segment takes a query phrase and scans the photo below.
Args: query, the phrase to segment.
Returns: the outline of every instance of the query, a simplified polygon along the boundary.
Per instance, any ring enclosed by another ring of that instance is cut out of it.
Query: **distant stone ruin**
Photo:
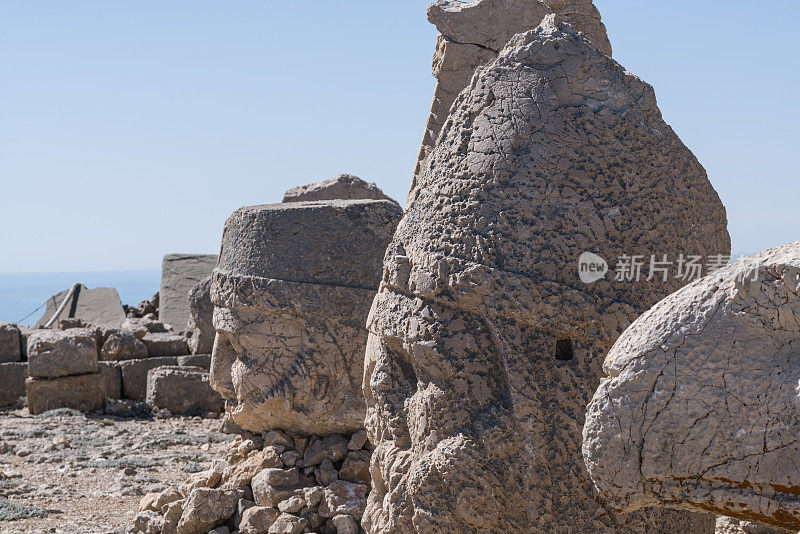
[[[36,323],[35,328],[43,328],[48,324],[58,325],[62,320],[73,319],[85,322],[112,327],[119,327],[126,317],[118,292],[113,288],[102,288],[90,289],[82,284],[76,284],[72,289],[63,291],[47,300],[45,313]],[[68,296],[68,302],[64,301]]]
[[[589,472],[602,497],[620,511],[630,511],[653,505],[710,511],[790,532],[800,531],[800,419],[797,414],[800,373],[800,242],[765,251],[718,271],[668,296],[636,320],[620,337],[607,356],[604,366],[606,375],[587,409],[583,448]]]
[[[183,254],[169,254],[163,257],[161,284],[159,294],[159,320],[172,326],[175,332],[181,334],[186,333],[190,315],[190,310],[188,298],[190,292],[194,286],[209,276],[216,265],[217,255]]]

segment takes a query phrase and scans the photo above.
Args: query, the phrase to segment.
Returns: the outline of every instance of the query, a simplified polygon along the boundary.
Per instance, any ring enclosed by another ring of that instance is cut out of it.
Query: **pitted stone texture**
[[[741,521],[737,519],[725,516],[716,518],[716,525],[715,534],[781,534],[786,531],[780,531],[772,529],[768,527],[747,521]]]
[[[118,292],[113,288],[100,288],[90,289],[81,284],[73,294],[69,302],[53,324],[58,325],[60,320],[67,319],[78,319],[88,324],[104,325],[118,328],[126,318]],[[70,290],[65,290],[47,300],[44,314],[36,323],[36,328],[42,328],[52,317]]]
[[[148,372],[152,369],[163,366],[174,366],[179,364],[178,357],[156,357],[143,359],[121,361],[117,364],[121,372],[122,386],[122,396],[129,399],[141,401],[145,401],[147,394],[147,380]]]
[[[366,338],[365,323],[369,307],[380,280],[381,263],[385,250],[402,212],[396,203],[384,200],[337,200],[248,207],[236,211],[226,223],[219,265],[212,279],[212,300],[215,306],[214,323],[217,334],[212,356],[211,379],[213,387],[228,401],[228,412],[236,424],[253,432],[281,429],[309,433],[354,432],[363,427],[364,408],[361,385]]]
[[[34,377],[51,378],[97,372],[98,361],[97,338],[95,331],[83,328],[62,331],[44,330],[31,335],[28,339],[29,374]]]
[[[147,402],[159,408],[168,410],[174,414],[192,414],[197,415],[203,412],[222,412],[224,407],[224,402],[218,393],[211,388],[208,375],[201,367],[190,367],[165,366],[148,371],[147,386]]]
[[[21,333],[16,324],[10,323],[0,323],[0,363],[20,362],[22,358],[21,343]]]
[[[210,354],[213,348],[215,333],[213,325],[213,304],[211,300],[211,277],[209,276],[193,287],[188,296],[190,313],[190,318],[187,326],[188,342],[189,349],[192,354]]]
[[[514,37],[498,59],[478,70],[469,87],[459,96],[425,172],[410,193],[407,209],[386,255],[382,287],[372,306],[365,366],[366,428],[376,448],[372,461],[372,491],[363,521],[368,532],[560,532],[567,526],[574,532],[712,532],[714,517],[662,510],[620,517],[596,501],[581,455],[581,430],[586,404],[602,376],[601,358],[635,317],[683,283],[675,278],[638,283],[603,280],[587,286],[578,279],[577,259],[587,249],[611,259],[624,254],[726,254],[731,250],[724,209],[697,160],[662,119],[651,87],[625,70],[570,27],[548,16],[538,30]],[[556,345],[562,339],[575,346],[572,360],[556,360]]]
[[[800,320],[800,242],[763,252],[705,277],[662,300],[630,326],[607,355],[604,368],[609,377],[603,380],[588,408],[584,433],[584,453],[590,474],[603,496],[619,510],[634,510],[644,506],[675,506],[708,510],[778,528],[800,530],[800,424],[798,399]]]
[[[433,74],[438,80],[414,175],[414,184],[424,170],[426,161],[435,144],[453,103],[458,95],[469,83],[477,68],[491,62],[514,35],[536,28],[547,14],[557,13],[582,32],[604,53],[611,57],[611,47],[599,13],[590,0],[479,0],[471,2],[463,2],[452,0],[442,0],[428,6],[428,19],[440,31],[433,60]]]
[[[347,174],[341,174],[332,179],[307,185],[291,188],[285,192],[282,202],[286,203],[308,201],[343,200],[353,200],[366,199],[395,201],[384,194],[382,190],[373,182],[366,182],[355,176]]]
[[[190,312],[188,296],[193,287],[211,274],[217,262],[217,255],[175,254],[169,254],[164,257],[162,263],[162,275],[159,296],[159,320],[172,326],[177,333],[185,333],[190,316]]]

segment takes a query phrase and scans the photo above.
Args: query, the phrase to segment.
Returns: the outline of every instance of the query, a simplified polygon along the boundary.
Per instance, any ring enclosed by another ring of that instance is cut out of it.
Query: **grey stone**
[[[29,377],[26,382],[27,403],[29,412],[34,415],[58,408],[70,408],[82,411],[91,411],[100,409],[105,405],[106,391],[105,382],[101,373],[86,374],[49,379]]]
[[[339,476],[330,459],[325,458],[320,465],[315,468],[314,472],[314,476],[317,482],[321,486],[326,486],[335,480],[338,480]]]
[[[105,386],[105,395],[107,399],[113,399],[117,400],[122,398],[122,376],[119,367],[110,362],[99,362],[99,373],[102,375]]]
[[[150,317],[144,317],[140,318],[127,318],[122,324],[121,329],[133,332],[138,339],[141,339],[149,333],[164,333],[173,332],[172,326]]]
[[[341,514],[349,515],[359,519],[362,517],[366,506],[368,488],[366,485],[356,484],[340,480],[333,482],[323,489],[323,493],[318,511],[321,516],[327,518],[331,518]]]
[[[723,268],[670,295],[641,316],[623,333],[606,357],[604,378],[587,409],[583,449],[589,473],[604,499],[619,510],[628,511],[654,505],[704,510],[794,532],[800,530],[800,457],[798,403],[800,371],[797,344],[800,334],[800,242],[765,251]]]
[[[333,517],[331,521],[335,528],[337,534],[358,534],[359,530],[357,522],[352,516],[344,514],[340,514]]]
[[[113,288],[100,288],[90,289],[80,284],[77,291],[72,296],[70,301],[62,311],[54,324],[58,325],[60,319],[79,319],[87,323],[119,327],[126,318],[117,290]],[[70,290],[65,290],[48,299],[44,314],[36,323],[36,328],[41,328],[51,319]]]
[[[98,364],[98,356],[96,334],[92,330],[80,328],[63,331],[50,330],[37,332],[29,337],[27,350],[29,363],[28,367],[30,375],[34,377],[49,378],[97,372]]]
[[[251,506],[244,510],[239,528],[239,534],[267,534],[268,530],[279,516],[280,512],[274,508],[270,507],[256,506]]]
[[[21,337],[21,333],[16,324],[10,323],[0,323],[0,363],[18,362],[22,360]]]
[[[128,360],[119,362],[118,364],[122,377],[122,392],[124,398],[141,401],[145,401],[147,392],[147,377],[148,371],[157,367],[178,365],[178,357],[157,357],[138,360]]]
[[[341,174],[332,179],[307,185],[292,188],[284,192],[283,203],[310,201],[341,200],[361,200],[366,199],[395,201],[386,195],[372,182],[366,182],[355,176],[347,174]]]
[[[343,435],[334,434],[318,440],[313,443],[306,449],[303,462],[304,466],[311,466],[320,464],[324,459],[328,459],[333,462],[338,462],[344,459],[348,451],[347,446],[349,441]]]
[[[146,358],[148,355],[148,348],[132,331],[126,330],[116,330],[109,333],[103,342],[100,357],[100,361],[114,361]]]
[[[210,294],[211,288],[211,277],[209,276],[194,286],[190,291],[188,297],[190,315],[187,330],[189,349],[192,354],[210,354],[213,348],[215,333],[213,322],[213,305]]]
[[[206,534],[212,529],[221,525],[235,513],[239,497],[239,492],[235,490],[223,490],[207,488],[196,488],[188,495],[177,529],[177,534]]]
[[[187,366],[198,367],[202,368],[207,371],[210,369],[211,361],[211,353],[207,354],[197,354],[182,356],[178,356],[178,366]]]
[[[286,513],[281,513],[280,515],[270,527],[267,534],[299,534],[303,532],[308,522],[305,518],[299,517]]]
[[[25,362],[10,362],[8,363],[0,363],[0,406],[9,406],[17,403],[20,398],[26,396],[25,382],[28,376],[28,364]]]
[[[340,469],[338,475],[340,479],[355,483],[369,485],[371,484],[370,475],[370,462],[371,454],[369,451],[359,450],[349,452]]]
[[[212,300],[215,305],[214,322],[217,335],[212,357],[211,378],[213,387],[226,398],[232,420],[246,430],[258,433],[274,429],[290,430],[307,434],[357,431],[363,427],[363,400],[361,385],[366,335],[364,324],[380,275],[381,258],[401,212],[396,203],[383,200],[323,201],[247,207],[236,211],[226,223],[219,265],[212,276]]]
[[[513,37],[495,60],[477,70],[468,87],[458,96],[425,169],[410,193],[406,211],[386,254],[383,282],[368,319],[369,337],[365,359],[366,428],[373,446],[372,489],[362,525],[368,532],[572,532],[713,532],[713,516],[661,509],[623,515],[596,498],[580,452],[585,408],[602,376],[602,358],[622,331],[641,313],[686,282],[674,276],[639,283],[609,278],[585,285],[578,276],[578,257],[590,250],[609,260],[632,254],[701,255],[730,254],[725,211],[702,166],[661,117],[652,88],[602,52],[576,30],[549,14],[538,29]]]
[[[166,409],[175,414],[195,414],[199,412],[221,412],[224,407],[224,402],[218,393],[212,389],[209,383],[208,373],[198,367],[179,367],[158,367],[148,371],[146,401],[151,404],[161,409]]]
[[[188,350],[187,339],[181,335],[169,333],[147,333],[141,340],[146,347],[149,357],[174,356],[180,356],[188,354]]]
[[[162,276],[159,294],[159,320],[172,326],[176,332],[181,333],[186,331],[190,315],[188,296],[193,287],[211,274],[217,262],[217,255],[175,254],[170,254],[163,257],[162,268]]]
[[[368,442],[368,437],[366,431],[362,429],[352,435],[348,443],[347,448],[348,450],[353,451],[359,450],[363,448]]]

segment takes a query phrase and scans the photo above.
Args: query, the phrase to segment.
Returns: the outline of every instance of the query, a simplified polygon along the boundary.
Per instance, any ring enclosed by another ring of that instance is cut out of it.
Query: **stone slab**
[[[224,408],[224,402],[220,394],[213,390],[209,382],[209,375],[202,368],[172,366],[151,369],[148,373],[146,398],[147,402],[159,408],[168,410],[174,414],[195,414],[208,411],[215,412],[222,412]]]
[[[97,338],[96,333],[89,329],[78,328],[62,331],[44,330],[29,336],[27,350],[29,362],[29,371],[31,376],[42,378],[52,378],[96,372],[98,363]]]
[[[191,289],[206,277],[210,276],[217,263],[217,255],[181,254],[170,254],[163,257],[162,268],[162,276],[159,297],[159,320],[172,326],[175,332],[181,333],[187,331],[187,325],[190,315],[188,296]]]
[[[29,377],[26,382],[28,409],[31,414],[35,415],[58,408],[70,408],[82,411],[91,411],[101,409],[104,405],[106,394],[105,383],[100,372],[95,373],[47,379]]]
[[[122,398],[122,377],[120,367],[111,362],[99,362],[99,373],[102,375],[105,386],[106,394],[106,398],[117,400]]]
[[[190,366],[199,367],[209,371],[211,364],[211,354],[193,354],[195,355],[190,355],[178,357],[178,366]]]
[[[17,362],[21,361],[22,357],[21,340],[21,336],[20,329],[14,323],[0,323],[0,363]]]
[[[87,323],[119,327],[126,318],[118,292],[113,288],[100,288],[90,289],[81,284],[71,298],[71,302],[64,308],[54,324],[58,324],[60,320],[71,318],[79,319]],[[40,329],[49,321],[67,295],[69,290],[65,290],[48,299],[44,314],[37,322],[35,326]]]
[[[178,357],[156,357],[144,359],[120,361],[117,364],[121,372],[122,382],[122,396],[129,399],[141,401],[146,401],[147,385],[147,374],[149,370],[162,366],[171,366],[178,365]]]
[[[147,333],[141,340],[147,348],[148,357],[175,356],[180,356],[188,354],[188,347],[186,337],[177,334],[167,333]]]
[[[20,397],[25,397],[26,393],[25,382],[28,376],[28,364],[24,362],[13,362],[9,363],[0,363],[0,406],[9,406],[15,404]]]

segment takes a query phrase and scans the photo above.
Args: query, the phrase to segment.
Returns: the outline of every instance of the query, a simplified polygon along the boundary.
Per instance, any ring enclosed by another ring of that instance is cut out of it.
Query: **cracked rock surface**
[[[606,375],[587,410],[583,450],[592,480],[607,500],[619,510],[633,510],[646,506],[666,506],[706,510],[791,531],[800,530],[800,332],[800,242],[766,251],[710,275],[665,298],[630,326],[608,354],[604,366]]]
[[[415,182],[424,170],[426,161],[435,144],[453,103],[458,95],[469,83],[476,69],[492,61],[515,34],[535,29],[546,15],[555,13],[581,31],[604,53],[610,57],[612,50],[599,12],[590,0],[478,0],[471,2],[441,0],[428,6],[428,19],[440,31],[433,60],[433,76],[438,80],[414,175]]]
[[[626,71],[583,36],[551,15],[534,31],[515,36],[496,59],[478,71],[456,101],[424,173],[411,190],[406,211],[386,253],[382,284],[369,316],[364,388],[367,405],[366,429],[376,448],[372,458],[372,489],[361,525],[370,533],[447,532],[713,532],[714,516],[658,509],[622,516],[597,501],[580,452],[585,408],[602,377],[601,360],[619,334],[641,313],[684,283],[673,278],[638,284],[605,279],[586,286],[577,277],[577,258],[589,249],[609,259],[624,254],[726,254],[730,249],[724,208],[697,160],[662,119],[651,87]],[[556,359],[556,348],[564,340],[574,349],[571,359]]]

